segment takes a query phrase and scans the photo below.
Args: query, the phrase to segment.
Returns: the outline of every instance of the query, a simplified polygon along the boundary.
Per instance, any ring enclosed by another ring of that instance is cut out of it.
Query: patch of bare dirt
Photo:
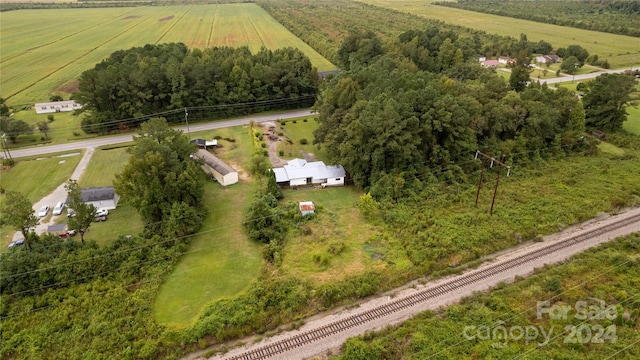
[[[162,18],[157,21],[162,22],[168,21],[173,19],[175,17],[172,15],[170,16],[169,16]]]
[[[231,160],[227,161],[226,162],[226,163],[238,172],[238,178],[241,180],[245,181],[250,179],[251,178],[250,174],[241,167],[238,162]]]
[[[278,136],[278,128],[276,122],[262,122],[262,128],[263,136],[267,145],[267,149],[269,154],[269,159],[273,167],[281,167],[287,164],[287,160],[281,159],[278,155],[277,146],[278,142],[283,140],[282,136]]]
[[[54,91],[58,91],[70,94],[77,91],[79,86],[79,80],[74,80],[61,85],[60,85],[54,88]]]

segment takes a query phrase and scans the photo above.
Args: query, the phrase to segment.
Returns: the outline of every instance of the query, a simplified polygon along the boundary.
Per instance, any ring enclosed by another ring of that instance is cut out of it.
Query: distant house
[[[290,161],[284,167],[272,169],[276,178],[276,182],[282,186],[298,186],[315,184],[319,184],[323,186],[343,186],[346,174],[345,170],[341,165],[331,166],[326,166],[323,161],[309,162],[303,159],[295,159]]]
[[[498,58],[498,62],[501,64],[510,64],[515,62],[516,60],[506,56],[501,56]]]
[[[482,66],[488,68],[497,68],[500,64],[501,63],[497,60],[485,60],[481,62],[481,64]]]
[[[198,139],[191,140],[190,143],[195,144],[201,149],[206,149],[209,147],[216,147],[218,144],[217,139],[209,140],[202,139],[198,138]]]
[[[103,208],[109,210],[116,209],[119,199],[119,195],[115,193],[113,186],[106,186],[104,187],[92,187],[81,189],[81,197],[82,201],[86,204],[92,204],[96,209]],[[68,197],[66,203],[70,203]]]
[[[35,103],[36,114],[53,113],[60,112],[71,111],[82,108],[82,106],[73,100],[63,101],[40,103]]]
[[[539,56],[536,56],[536,63],[544,63],[542,64],[551,63],[557,63],[560,61],[560,57],[557,55],[543,55]]]
[[[205,172],[216,179],[221,185],[226,186],[238,183],[238,173],[232,168],[207,150],[199,149],[193,156],[204,161],[202,167]]]
[[[299,209],[303,217],[309,214],[313,214],[315,212],[315,208],[314,203],[310,201],[305,201],[307,202],[299,202]]]

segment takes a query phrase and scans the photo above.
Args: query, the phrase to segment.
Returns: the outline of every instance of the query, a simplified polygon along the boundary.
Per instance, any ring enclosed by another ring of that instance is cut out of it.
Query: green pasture
[[[279,24],[255,4],[225,4],[221,5],[188,5],[121,8],[24,10],[3,13],[0,28],[2,35],[0,50],[3,75],[0,79],[1,94],[7,101],[9,105],[19,109],[37,102],[46,102],[51,94],[60,94],[66,99],[77,86],[76,80],[83,71],[89,69],[113,52],[150,43],[183,42],[189,47],[238,46],[248,46],[255,51],[263,46],[270,49],[292,46],[299,48],[309,56],[312,62],[320,71],[335,69],[333,65]]]
[[[357,0],[363,3],[387,8],[457,25],[480,30],[487,32],[519,38],[520,34],[525,33],[529,41],[537,41],[544,40],[552,44],[555,48],[578,44],[587,49],[590,53],[599,55],[600,59],[607,59],[612,68],[621,68],[630,66],[635,58],[637,63],[640,56],[640,39],[632,37],[566,27],[468,11],[433,5],[434,0]]]
[[[208,214],[201,231],[191,238],[189,250],[181,259],[172,272],[161,286],[154,303],[154,313],[158,322],[173,328],[185,328],[194,321],[205,304],[216,299],[234,296],[246,289],[256,277],[262,261],[261,246],[248,239],[241,225],[246,205],[255,189],[255,184],[247,180],[247,176],[243,169],[248,169],[251,150],[251,136],[248,127],[244,126],[194,134],[199,137],[209,138],[217,135],[226,138],[234,139],[234,142],[219,140],[223,147],[215,151],[218,156],[236,169],[240,168],[240,183],[224,187],[213,181],[207,183],[205,190],[205,200]]]
[[[283,203],[291,202],[312,201],[316,207],[316,213],[313,219],[307,222],[299,229],[294,230],[288,239],[284,252],[283,261],[281,269],[290,276],[312,282],[318,285],[327,282],[339,281],[348,276],[355,276],[364,272],[383,268],[386,263],[372,256],[367,250],[367,242],[375,235],[382,231],[364,220],[356,206],[362,192],[353,187],[331,187],[323,189],[293,190],[285,190]]]

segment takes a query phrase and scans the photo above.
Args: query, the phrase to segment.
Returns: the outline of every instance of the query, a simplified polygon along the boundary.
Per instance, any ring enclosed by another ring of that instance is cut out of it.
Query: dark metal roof
[[[92,187],[86,188],[81,190],[82,200],[84,202],[89,202],[106,200],[110,200],[114,199],[115,195],[114,188],[111,186],[107,186],[105,187]]]
[[[212,154],[208,151],[201,149],[193,155],[203,160],[206,165],[207,165],[222,175],[226,175],[230,173],[235,172],[235,170],[218,158]]]

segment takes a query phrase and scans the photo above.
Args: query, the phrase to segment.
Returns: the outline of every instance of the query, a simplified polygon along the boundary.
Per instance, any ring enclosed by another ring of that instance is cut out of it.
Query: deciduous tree
[[[587,128],[608,131],[617,131],[621,129],[623,123],[627,118],[625,106],[630,99],[630,95],[635,84],[635,80],[633,77],[621,74],[604,74],[599,76],[591,82],[588,92],[584,95],[583,100]]]
[[[69,217],[68,224],[69,229],[76,230],[80,235],[82,244],[85,244],[84,235],[91,225],[95,218],[96,213],[96,209],[94,205],[83,202],[82,197],[81,190],[76,180],[71,179],[65,186],[68,196],[68,201],[67,206],[75,211],[75,216]]]
[[[48,133],[50,129],[48,123],[45,121],[39,121],[36,126],[37,126],[38,130],[45,135],[45,139],[48,139]]]
[[[117,192],[140,213],[147,229],[153,233],[162,234],[179,237],[193,233],[201,226],[205,213],[202,198],[204,191],[204,176],[196,161],[189,157],[195,150],[195,145],[189,144],[188,138],[181,132],[170,128],[165,119],[154,119],[141,127],[141,136],[134,137],[135,145],[129,149],[130,157],[122,172],[116,175],[114,186]],[[182,222],[178,227],[177,220]]]
[[[31,244],[28,236],[31,229],[39,224],[39,220],[35,215],[35,211],[33,210],[32,205],[24,195],[18,192],[10,191],[6,191],[6,205],[4,221],[15,229],[21,231],[22,234],[29,249],[31,249]]]
[[[17,137],[21,135],[28,135],[33,133],[33,128],[29,124],[22,120],[18,120],[8,117],[4,116],[0,118],[0,131],[8,136],[12,142],[12,143],[16,143]]]

